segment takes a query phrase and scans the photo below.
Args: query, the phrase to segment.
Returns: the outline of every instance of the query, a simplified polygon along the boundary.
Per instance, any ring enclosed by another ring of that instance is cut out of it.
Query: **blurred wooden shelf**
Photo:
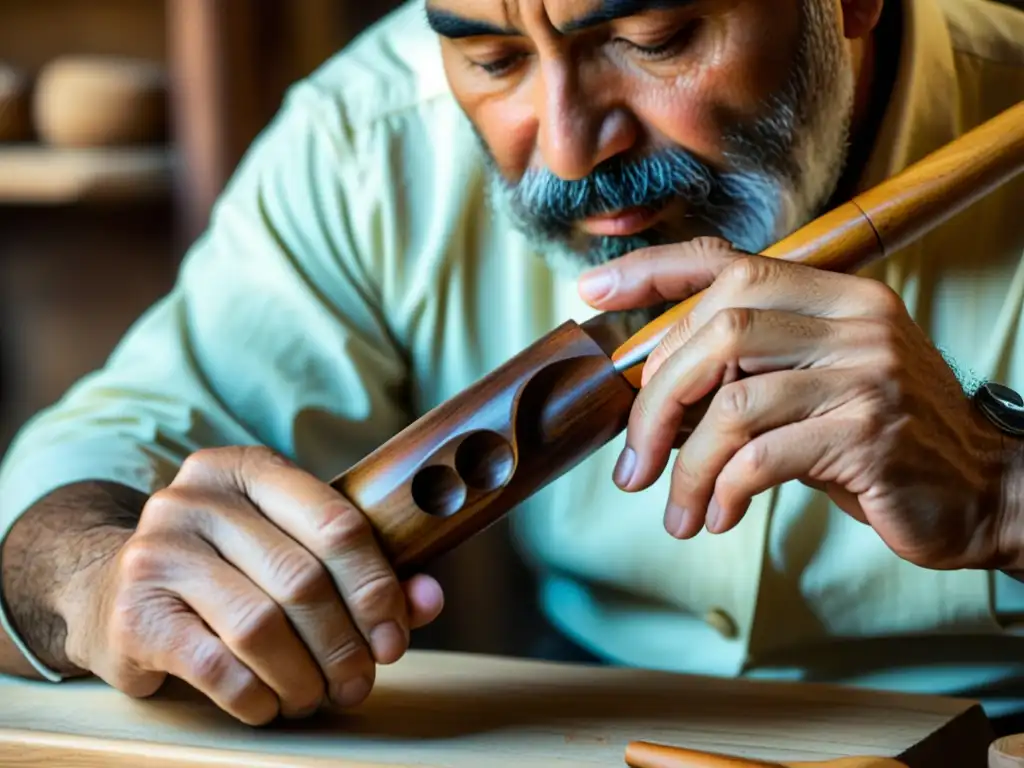
[[[174,153],[167,147],[116,148],[110,149],[55,149],[29,144],[0,146],[0,204],[31,205],[93,203],[127,203],[167,197],[171,194]]]

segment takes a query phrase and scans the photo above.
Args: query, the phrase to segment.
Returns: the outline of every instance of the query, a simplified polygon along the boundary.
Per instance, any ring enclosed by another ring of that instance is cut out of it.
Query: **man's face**
[[[547,256],[578,269],[605,261],[640,247],[716,233],[748,251],[759,251],[813,216],[830,195],[841,173],[853,96],[853,76],[842,31],[840,0],[426,0],[429,21],[440,35],[446,70],[453,92],[475,128],[490,164],[495,201]]]

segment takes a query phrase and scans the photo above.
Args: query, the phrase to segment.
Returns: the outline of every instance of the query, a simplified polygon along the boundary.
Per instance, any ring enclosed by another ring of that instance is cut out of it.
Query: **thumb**
[[[606,311],[637,309],[662,303],[680,301],[708,287],[727,266],[736,260],[748,255],[733,248],[726,240],[707,237],[676,244],[641,249],[586,272],[580,277],[578,289],[582,298],[594,308]]]

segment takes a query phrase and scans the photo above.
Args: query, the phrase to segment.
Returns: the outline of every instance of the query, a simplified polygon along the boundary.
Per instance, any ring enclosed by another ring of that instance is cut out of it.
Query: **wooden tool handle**
[[[1024,170],[1024,101],[977,127],[898,174],[821,217],[766,250],[761,255],[809,265],[831,271],[854,272],[920,238]],[[653,351],[669,329],[689,313],[702,296],[699,292],[663,313],[620,346],[612,356],[632,384],[639,388],[645,358]]]
[[[627,765],[633,768],[908,768],[905,764],[890,758],[867,756],[842,758],[825,761],[803,762],[769,762],[640,741],[634,741],[627,746],[625,760]]]

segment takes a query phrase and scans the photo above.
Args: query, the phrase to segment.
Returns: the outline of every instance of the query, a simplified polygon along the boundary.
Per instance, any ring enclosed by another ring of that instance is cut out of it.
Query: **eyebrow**
[[[501,27],[484,21],[463,17],[451,12],[432,8],[428,5],[426,9],[427,22],[436,34],[451,39],[467,38],[481,36],[512,36],[520,34],[515,30]]]
[[[603,0],[601,7],[581,18],[571,21],[560,31],[565,34],[612,22],[618,19],[639,14],[647,11],[674,8],[689,4],[694,0]]]
[[[611,22],[615,20],[652,10],[679,7],[695,1],[693,0],[603,0],[600,7],[580,18],[572,21],[559,30],[562,34],[572,33]],[[480,36],[514,36],[522,34],[515,29],[503,27],[484,21],[461,16],[452,12],[433,8],[428,4],[426,8],[427,21],[435,33],[450,39],[456,39]]]

